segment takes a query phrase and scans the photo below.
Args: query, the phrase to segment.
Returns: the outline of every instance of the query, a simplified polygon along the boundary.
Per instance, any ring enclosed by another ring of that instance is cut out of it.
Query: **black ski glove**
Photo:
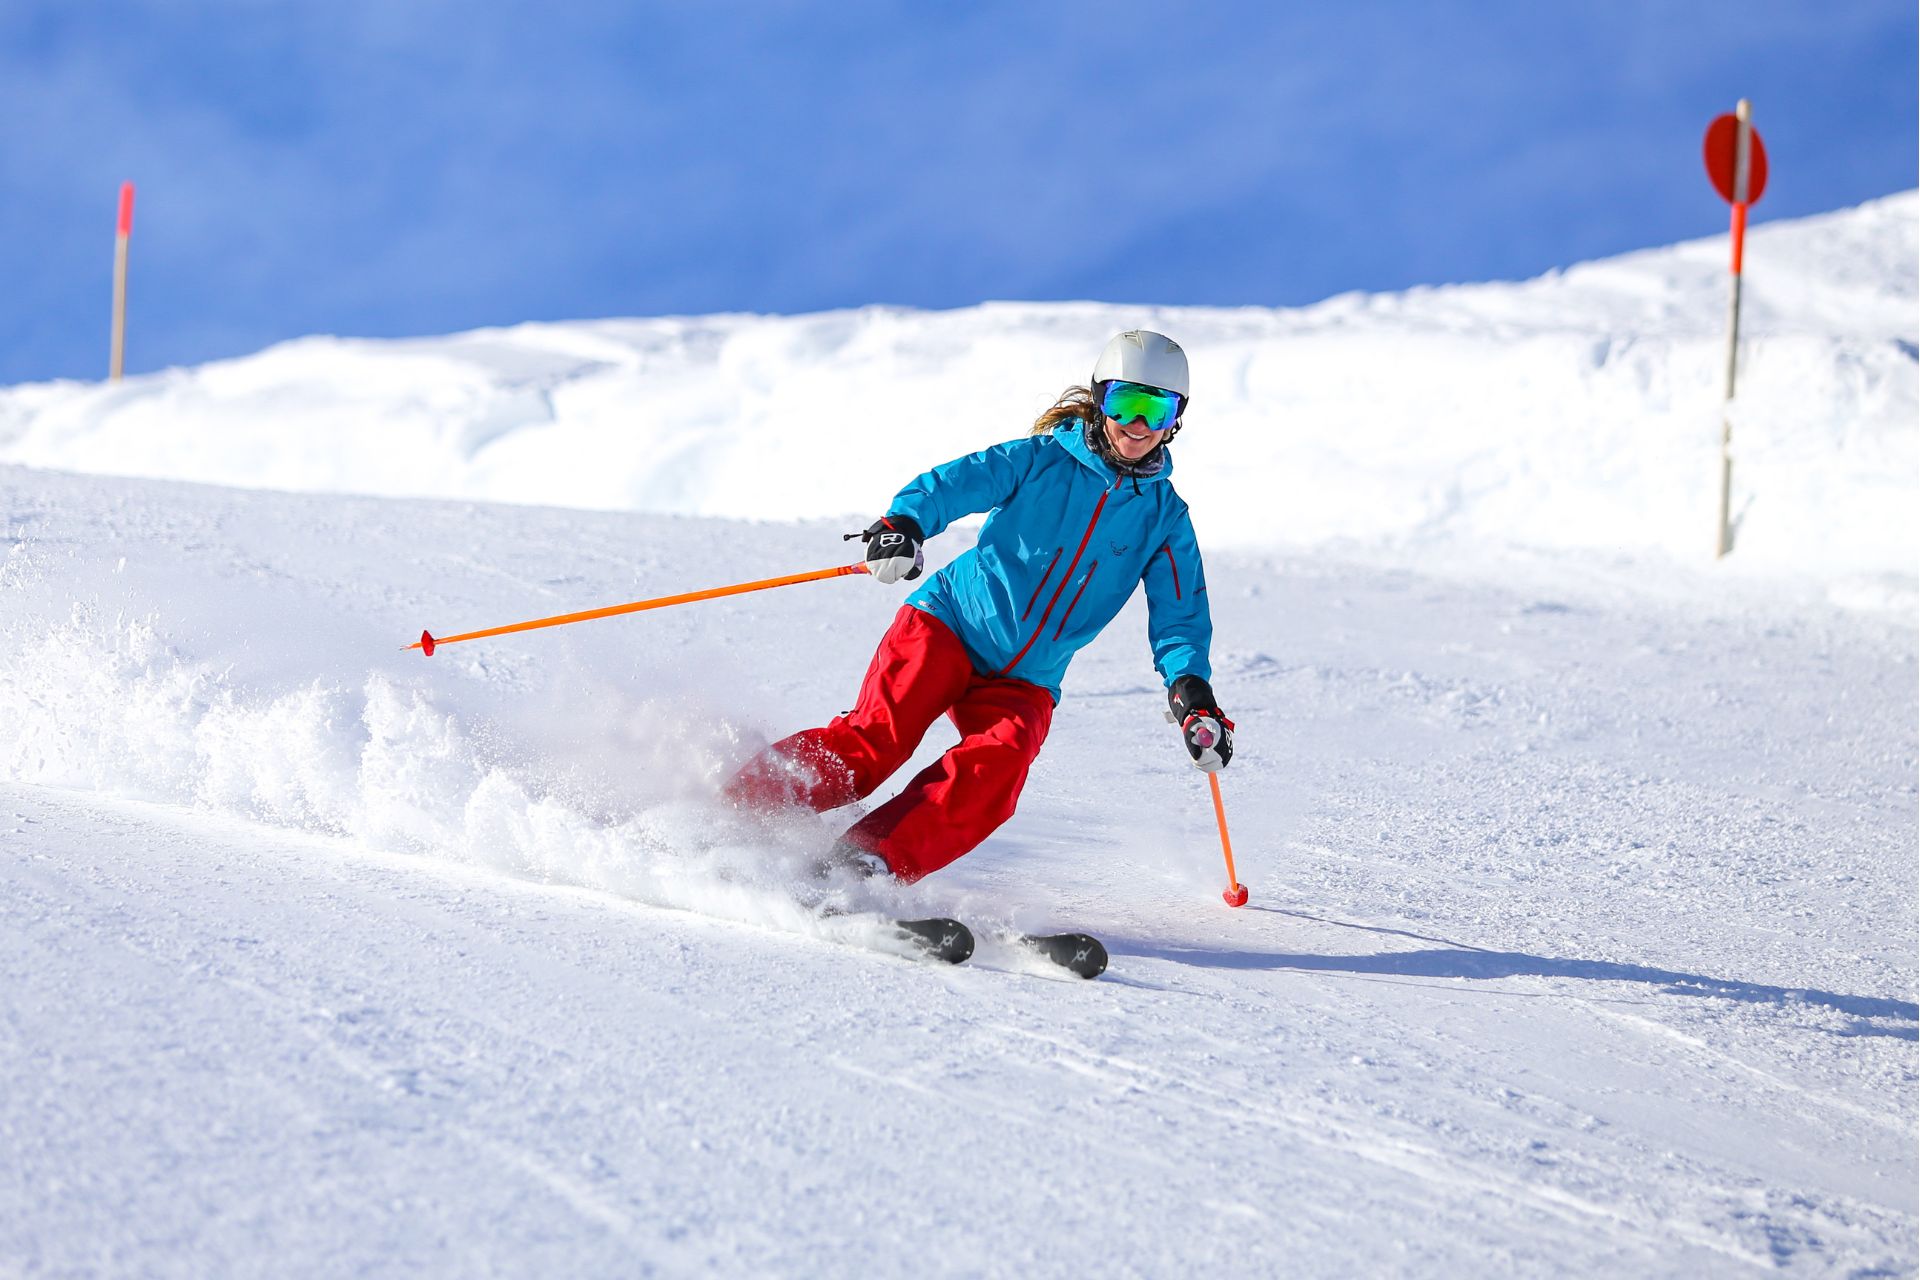
[[[845,535],[847,538],[860,537],[866,542],[865,558],[869,574],[880,582],[889,584],[903,579],[911,582],[921,576],[923,571],[922,547],[924,536],[916,522],[902,515],[888,515],[876,521],[861,533]]]
[[[1225,768],[1233,754],[1233,724],[1220,709],[1208,682],[1200,677],[1191,674],[1178,677],[1169,690],[1170,720],[1181,727],[1185,744],[1197,767],[1209,773]]]

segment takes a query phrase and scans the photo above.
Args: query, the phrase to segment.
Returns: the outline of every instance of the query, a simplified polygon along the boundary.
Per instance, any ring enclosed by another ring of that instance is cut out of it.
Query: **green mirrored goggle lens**
[[[1124,381],[1108,382],[1102,401],[1102,413],[1124,425],[1136,419],[1143,420],[1148,430],[1159,431],[1169,428],[1180,415],[1181,397],[1165,389]]]

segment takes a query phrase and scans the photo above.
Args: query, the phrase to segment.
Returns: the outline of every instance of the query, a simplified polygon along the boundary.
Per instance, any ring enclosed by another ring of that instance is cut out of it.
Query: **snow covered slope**
[[[1117,328],[1148,324],[1176,334],[1193,354],[1196,396],[1178,459],[1206,545],[1281,549],[1345,541],[1429,549],[1437,538],[1703,560],[1713,548],[1727,283],[1725,236],[1574,267],[1533,281],[1341,296],[1302,310],[1180,309],[1083,304],[995,304],[939,314],[883,308],[793,317],[720,316],[534,325],[412,341],[298,340],[255,356],[101,385],[37,384],[0,392],[0,462],[257,487],[445,497],[759,519],[870,516],[914,469],[1018,434],[1063,386],[1083,380],[1099,344]],[[1916,395],[1916,224],[1920,195],[1908,192],[1841,213],[1756,227],[1748,242],[1743,389],[1737,412],[1739,567],[1911,580],[1920,552],[1920,400]]]
[[[1018,818],[984,848],[914,890],[870,889],[870,904],[963,913],[986,935],[975,963],[952,971],[857,948],[858,923],[813,921],[795,906],[792,863],[830,838],[830,823],[742,833],[705,803],[715,779],[763,739],[842,708],[901,593],[860,578],[413,655],[408,637],[702,585],[723,542],[740,577],[831,562],[840,524],[748,525],[698,518],[242,491],[0,468],[0,1272],[145,1274],[1218,1274],[1912,1274],[1916,1252],[1916,641],[1909,619],[1833,610],[1816,584],[1766,583],[1566,553],[1506,555],[1497,574],[1448,579],[1329,556],[1228,551],[1213,558],[1218,681],[1242,734],[1225,786],[1249,908],[1227,910],[1205,789],[1165,725],[1137,611],[1081,655]],[[1090,985],[1034,974],[993,928],[1082,926],[1110,941],[1113,970]]]
[[[1914,194],[1754,232],[1738,459],[1739,555],[1710,570],[1724,280],[1720,240],[1653,250],[1527,282],[1336,298],[1295,312],[1044,305],[537,325],[404,343],[306,339],[249,358],[104,385],[0,390],[0,1274],[1484,1275],[1914,1274],[1920,1243],[1920,901],[1915,566],[1920,557]],[[1178,462],[1209,556],[1217,686],[1240,731],[1224,790],[1250,906],[1229,911],[1207,790],[1163,721],[1138,601],[1077,661],[1018,816],[982,848],[918,887],[834,885],[847,906],[968,918],[983,944],[958,970],[901,958],[865,915],[815,916],[799,871],[848,817],[745,828],[710,802],[716,783],[763,741],[843,709],[903,591],[858,578],[415,654],[408,639],[840,562],[840,536],[922,466],[1016,433],[1117,326],[1164,326],[1191,346],[1199,392]],[[1033,928],[1087,928],[1109,942],[1114,967],[1091,985],[1040,972],[1005,936]]]

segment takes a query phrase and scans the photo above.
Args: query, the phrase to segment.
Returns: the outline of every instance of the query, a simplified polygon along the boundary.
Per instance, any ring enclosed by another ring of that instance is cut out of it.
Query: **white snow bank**
[[[246,487],[427,496],[766,519],[869,515],[923,466],[1018,434],[1061,388],[1082,380],[1099,345],[1114,329],[1145,324],[1176,334],[1193,354],[1196,402],[1177,448],[1181,480],[1208,546],[1280,547],[1344,540],[1417,549],[1444,538],[1706,560],[1714,533],[1727,281],[1724,236],[1572,267],[1531,281],[1341,296],[1304,309],[1199,309],[1084,304],[994,304],[937,314],[881,307],[797,317],[717,316],[531,325],[406,342],[307,338],[253,356],[102,385],[36,384],[0,392],[0,461],[111,474],[193,479]],[[1888,574],[1910,582],[1920,549],[1920,396],[1916,396],[1916,222],[1920,193],[1909,192],[1831,215],[1759,226],[1750,235],[1735,479],[1740,565],[1842,578]]]

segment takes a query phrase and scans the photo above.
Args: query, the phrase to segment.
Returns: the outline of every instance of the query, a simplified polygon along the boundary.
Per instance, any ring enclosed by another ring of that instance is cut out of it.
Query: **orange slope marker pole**
[[[109,378],[113,381],[121,380],[123,373],[126,292],[129,248],[134,200],[134,183],[125,181],[120,190],[116,232]]]
[[[1230,907],[1244,906],[1249,899],[1248,890],[1237,879],[1220,786],[1217,771],[1209,771],[1208,775],[1214,808],[1219,827],[1229,886],[1221,895]]]
[[[404,647],[406,651],[418,649],[430,657],[439,646],[464,641],[557,626],[678,605],[866,572],[865,562],[668,596],[523,622],[439,638],[424,630],[419,641]]]

